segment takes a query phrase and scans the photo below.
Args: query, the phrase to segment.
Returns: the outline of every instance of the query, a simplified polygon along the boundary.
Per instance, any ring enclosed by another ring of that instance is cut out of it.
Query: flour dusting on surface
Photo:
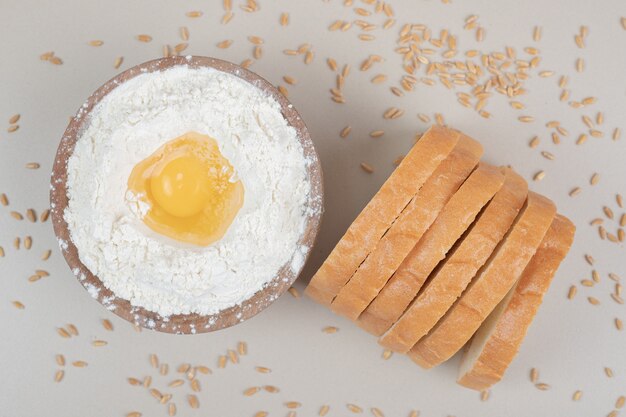
[[[179,66],[163,71],[138,75],[111,91],[94,109],[68,163],[67,185],[69,201],[64,217],[82,263],[119,297],[164,316],[193,313],[209,315],[241,303],[251,297],[273,279],[285,264],[293,270],[301,268],[307,248],[297,246],[307,221],[307,203],[311,190],[307,175],[307,161],[294,128],[288,125],[277,102],[258,88],[232,75],[209,68],[192,69],[186,66]],[[222,239],[205,248],[191,247],[155,234],[140,220],[146,210],[127,192],[127,180],[134,166],[166,142],[193,130],[216,139],[222,153],[234,167],[245,188],[244,205]]]

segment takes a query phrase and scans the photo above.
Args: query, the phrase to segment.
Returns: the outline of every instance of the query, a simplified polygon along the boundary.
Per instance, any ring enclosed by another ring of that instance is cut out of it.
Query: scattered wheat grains
[[[199,408],[200,404],[197,396],[193,394],[189,394],[188,396],[187,394],[187,399],[188,403],[191,408],[195,409]]]
[[[597,185],[600,179],[600,175],[597,173],[595,173],[591,176],[590,181],[590,185],[595,186],[593,185]]]
[[[277,387],[270,385],[265,385],[264,387],[263,385],[263,390],[264,390],[269,393],[276,393],[280,392],[280,389]]]
[[[136,39],[141,42],[147,43],[152,41],[152,37],[149,35],[143,34],[141,34],[136,36]]]
[[[572,197],[573,197],[579,194],[583,190],[579,187],[574,187],[571,191],[570,189],[569,196]]]
[[[340,132],[340,137],[342,138],[346,138],[350,133],[352,129],[351,126],[345,126]]]
[[[61,337],[66,338],[70,338],[71,336],[69,332],[64,328],[57,328],[57,332]]]
[[[599,305],[600,303],[600,302],[597,298],[590,296],[588,297],[587,298],[589,303],[595,306]]]
[[[58,355],[55,355],[55,362],[60,366],[65,366],[65,362],[66,363],[64,355],[60,354],[56,354]]]
[[[623,408],[626,403],[626,397],[622,395],[623,396],[618,397],[617,401],[616,399],[615,407],[616,409],[620,409]]]
[[[364,410],[360,407],[354,404],[348,403],[346,406],[350,412],[355,413],[362,413],[363,411]]]
[[[254,417],[267,417],[269,415],[268,412],[262,411],[258,411],[260,412],[255,413]]]
[[[191,388],[194,392],[199,392],[201,391],[201,387],[200,383],[198,379],[193,379],[190,384]]]
[[[490,391],[488,390],[482,390],[480,393],[480,398],[483,402],[488,400],[490,395]]]
[[[286,26],[288,25],[290,20],[290,16],[289,13],[281,13],[279,21],[281,26]]]
[[[45,209],[40,215],[40,222],[42,222],[42,223],[47,221],[49,217],[50,213],[50,209]]]
[[[286,407],[289,409],[295,409],[301,407],[301,403],[296,401],[290,401],[284,403],[285,407]]]
[[[94,340],[92,343],[93,346],[96,347],[100,347],[105,346],[109,343],[103,340]]]
[[[137,386],[142,385],[142,381],[141,381],[138,379],[132,377],[128,377],[127,380],[129,384],[133,386]]]
[[[582,397],[582,391],[578,390],[576,391],[575,391],[572,397],[573,401],[579,401]]]
[[[610,378],[614,377],[614,373],[612,369],[608,367],[605,367],[604,369],[605,375],[609,378]]]
[[[156,399],[160,401],[163,396],[161,392],[157,389],[155,388],[153,388],[149,390],[149,393]]]
[[[228,357],[224,355],[220,355],[218,359],[218,367],[221,368],[225,368],[227,363]]]
[[[21,310],[25,309],[25,306],[22,302],[15,300],[16,301],[12,301],[12,305],[16,308]]]
[[[184,380],[180,379],[176,379],[172,381],[168,384],[168,387],[176,387],[184,385]]]
[[[323,405],[320,409],[318,413],[318,415],[322,417],[327,415],[328,411],[329,413],[330,407],[327,405]]]
[[[367,173],[371,174],[372,173],[374,172],[374,168],[369,164],[365,162],[361,162],[360,165],[361,169]]]
[[[88,366],[88,363],[85,361],[77,360],[79,361],[73,361],[72,364],[75,367],[79,368],[83,368]]]
[[[387,360],[391,358],[393,354],[393,352],[391,350],[385,349],[382,354],[382,358],[385,360]]]
[[[158,356],[155,354],[153,353],[149,355],[149,359],[150,363],[153,368],[158,368],[159,364]]]
[[[61,382],[64,377],[65,372],[62,370],[57,370],[54,377],[55,382]]]
[[[142,413],[134,411],[126,414],[126,417],[141,417],[142,415]]]
[[[538,383],[534,385],[536,386],[535,387],[540,390],[545,391],[550,389],[550,386],[548,384],[544,383]]]
[[[228,353],[228,357],[233,364],[237,364],[239,361],[239,359],[237,353],[233,350],[229,349],[227,353]]]
[[[106,319],[103,319],[102,322],[102,326],[103,326],[105,330],[109,331],[113,331],[114,329],[113,325],[110,320]]]
[[[536,368],[532,368],[530,372],[530,379],[532,383],[536,383],[539,377],[539,373],[537,369]]]

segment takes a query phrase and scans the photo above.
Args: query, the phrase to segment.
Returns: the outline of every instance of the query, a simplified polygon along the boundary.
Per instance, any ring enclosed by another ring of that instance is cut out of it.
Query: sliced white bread
[[[526,181],[510,168],[500,168],[505,176],[505,182],[466,233],[433,272],[421,291],[409,307],[395,324],[380,338],[379,343],[386,348],[401,353],[407,353],[423,336],[427,334],[459,297],[479,269],[487,260],[506,233],[517,216],[527,197],[528,189]]]
[[[430,274],[454,244],[470,226],[483,208],[501,187],[504,181],[504,176],[498,167],[481,163],[457,191],[449,200],[429,229],[414,247],[376,297],[360,316],[357,322],[359,326],[371,333],[380,336],[394,324],[415,297]]]
[[[359,266],[380,240],[403,210],[439,165],[452,151],[459,139],[460,132],[434,125],[417,142],[372,199],[357,217],[312,279],[306,290],[307,295],[316,301],[328,307],[339,291],[352,276]]]
[[[539,246],[549,227],[556,213],[556,209],[551,200],[530,191],[525,205],[510,230],[458,300],[427,335],[420,340],[408,353],[411,359],[424,368],[431,368],[449,359],[465,345],[487,317],[515,284]]]
[[[557,269],[569,250],[574,238],[575,227],[567,218],[557,215],[537,251],[525,269],[517,284],[489,316],[477,331],[464,355],[460,365],[458,383],[464,386],[477,390],[484,390],[500,380],[516,355],[529,327],[539,308]]]
[[[481,144],[468,137],[461,136],[456,146],[448,157],[442,162],[387,232],[344,287],[339,292],[330,307],[333,311],[355,321],[361,313],[371,302],[436,218],[442,208],[477,166],[483,151]]]

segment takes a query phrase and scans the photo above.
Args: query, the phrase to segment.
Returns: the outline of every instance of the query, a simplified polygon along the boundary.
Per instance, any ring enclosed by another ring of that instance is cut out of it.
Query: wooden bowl
[[[80,261],[77,249],[71,240],[68,225],[63,217],[64,211],[68,204],[67,187],[67,162],[74,150],[76,142],[86,127],[91,110],[110,92],[129,79],[146,72],[156,72],[180,65],[186,65],[192,68],[209,67],[234,75],[250,83],[270,95],[280,104],[283,114],[289,125],[296,129],[305,157],[313,162],[307,167],[311,190],[306,213],[313,213],[308,217],[305,230],[298,243],[308,248],[304,255],[306,260],[315,242],[320,225],[323,209],[323,186],[321,166],[318,157],[306,126],[293,106],[273,85],[258,75],[238,65],[214,58],[197,56],[163,58],[149,61],[129,69],[107,82],[92,94],[70,122],[60,142],[54,163],[51,181],[51,215],[55,233],[60,244],[62,252],[72,271],[89,293],[108,309],[123,318],[137,325],[162,332],[182,334],[191,334],[214,331],[237,324],[255,315],[267,307],[288,289],[296,279],[302,270],[292,271],[288,264],[284,265],[273,279],[265,287],[243,303],[224,310],[214,315],[182,314],[163,317],[156,313],[140,307],[131,306],[128,300],[118,298]]]

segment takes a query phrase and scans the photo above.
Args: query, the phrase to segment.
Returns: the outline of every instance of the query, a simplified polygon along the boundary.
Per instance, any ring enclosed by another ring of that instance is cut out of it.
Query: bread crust
[[[549,227],[556,213],[556,208],[553,202],[537,193],[529,192],[526,204],[508,233],[459,299],[438,322],[428,335],[422,338],[408,353],[411,359],[424,368],[430,368],[447,360],[464,346],[495,307],[502,300],[517,281],[539,246]]]
[[[501,187],[505,177],[497,167],[481,163],[478,167],[449,200],[429,229],[414,247],[376,297],[358,319],[358,326],[379,337],[395,323],[418,293],[432,271],[472,223],[481,210]]]
[[[461,362],[461,371],[457,383],[476,390],[484,390],[500,380],[516,355],[558,268],[568,252],[574,239],[575,227],[570,220],[563,216],[557,215],[537,251],[526,267],[516,286],[512,289],[507,303],[493,312],[489,320],[484,323],[476,334]],[[498,312],[500,316],[493,316]]]
[[[460,296],[478,270],[487,260],[509,229],[523,205],[528,193],[527,182],[510,168],[500,168],[505,176],[504,183],[462,239],[446,257],[445,261],[431,276],[417,297],[396,323],[380,338],[379,343],[388,349],[401,353],[406,353],[431,329]]]
[[[355,321],[374,298],[428,229],[446,203],[472,172],[479,162],[483,149],[479,143],[468,137],[461,136],[456,146],[448,157],[442,162],[387,232],[351,278],[339,292],[330,307],[333,311]]]
[[[317,302],[328,306],[363,261],[418,191],[439,165],[450,153],[457,143],[460,135],[458,131],[439,126],[432,126],[413,147],[401,163],[351,225],[312,279],[306,290],[306,294]]]

